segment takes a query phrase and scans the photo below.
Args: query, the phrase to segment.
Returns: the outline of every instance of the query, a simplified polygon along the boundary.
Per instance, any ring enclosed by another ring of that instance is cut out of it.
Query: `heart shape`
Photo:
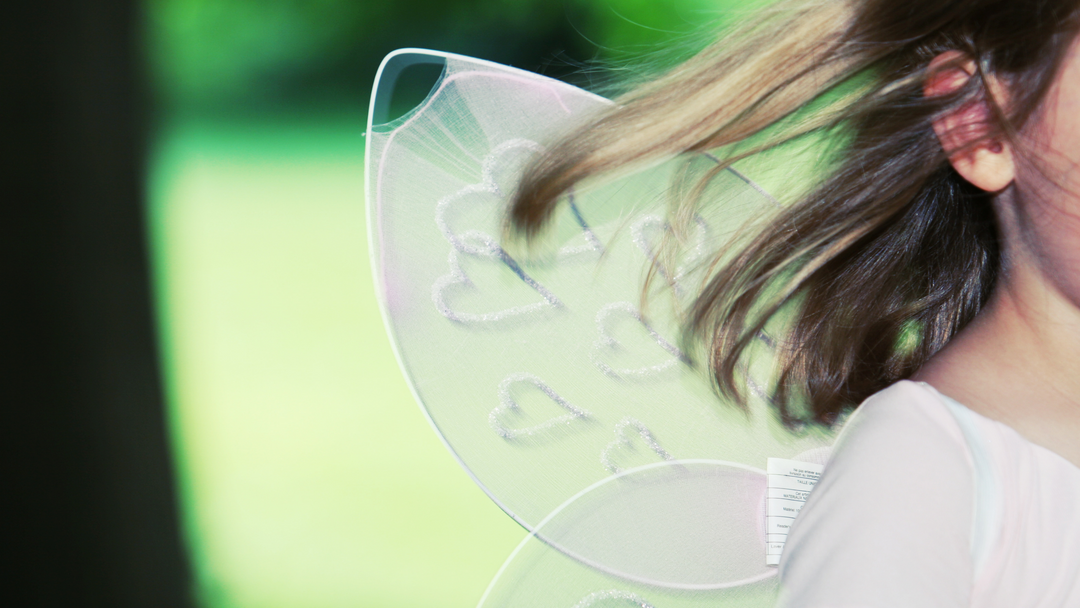
[[[575,421],[590,418],[592,414],[571,404],[535,375],[527,373],[517,373],[507,376],[500,384],[498,390],[500,404],[490,412],[488,419],[490,427],[500,436],[508,440],[536,436],[556,427],[567,425]],[[512,394],[512,386],[523,383],[535,387],[557,405],[569,413],[557,416],[539,424],[522,428],[510,428],[502,422],[501,418],[511,412],[520,412],[520,406]]]
[[[643,317],[638,309],[628,302],[615,302],[602,307],[595,318],[599,336],[593,346],[591,357],[594,364],[608,376],[624,379],[644,379],[651,378],[677,367],[680,362],[687,363],[687,357],[674,345],[659,334]],[[621,350],[622,344],[610,333],[611,317],[628,316],[643,327],[653,341],[670,355],[669,359],[661,363],[635,368],[617,368],[607,363],[601,355],[605,351],[612,352]]]
[[[439,230],[454,249],[462,253],[481,256],[488,254],[488,243],[497,242],[493,234],[500,232],[507,205],[524,169],[530,158],[544,151],[544,147],[536,142],[525,139],[511,139],[498,145],[481,161],[481,182],[470,184],[436,202],[435,219]],[[563,261],[577,259],[586,254],[592,259],[603,253],[603,245],[584,218],[576,202],[574,192],[570,191],[567,196],[567,205],[582,233],[584,244],[565,246],[558,251],[558,260]],[[489,232],[475,229],[460,232],[453,229],[452,224],[461,222],[461,215],[467,213],[479,214],[471,223],[487,223]]]
[[[708,225],[700,215],[694,214],[694,230],[690,249],[686,252],[686,258],[677,263],[674,271],[668,268],[660,258],[664,243],[655,242],[671,238],[673,231],[671,225],[661,217],[653,215],[646,216],[631,226],[631,235],[633,241],[680,298],[687,292],[683,284],[688,275],[695,270],[708,253],[707,248],[709,237]],[[683,251],[677,251],[681,255]]]
[[[673,456],[664,449],[657,441],[649,428],[639,421],[630,417],[625,417],[615,427],[615,439],[605,447],[600,456],[600,460],[604,467],[614,474],[620,473],[624,469],[616,464],[612,459],[612,453],[616,450],[635,450],[628,431],[634,431],[650,450],[664,460],[674,460]]]
[[[463,212],[478,212],[489,219],[490,226],[496,234],[501,228],[502,215],[521,173],[529,159],[536,154],[543,152],[544,147],[533,141],[525,139],[512,139],[499,144],[481,161],[481,179],[479,183],[468,185],[436,202],[435,221],[444,238],[459,252],[474,255],[487,255],[485,243],[498,241],[491,233],[473,230],[463,233],[454,230],[452,226]]]
[[[451,272],[440,277],[432,284],[432,299],[437,310],[446,318],[457,323],[466,324],[497,324],[513,318],[535,315],[551,308],[560,308],[564,305],[557,297],[525,272],[521,268],[503,249],[493,242],[489,242],[485,254],[476,256],[480,259],[504,265],[516,274],[521,281],[541,295],[541,300],[530,304],[502,308],[483,313],[473,313],[456,310],[450,303],[450,292],[454,290],[469,289],[477,290],[476,286],[461,266],[457,250],[452,249],[449,254],[448,264]]]

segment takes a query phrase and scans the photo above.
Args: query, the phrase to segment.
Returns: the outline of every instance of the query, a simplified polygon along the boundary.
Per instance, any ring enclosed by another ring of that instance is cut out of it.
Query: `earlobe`
[[[1010,146],[1004,143],[995,141],[977,143],[948,157],[950,162],[956,171],[967,181],[984,191],[995,192],[1002,190],[1009,186],[1015,178],[1015,168]]]
[[[984,191],[995,192],[1002,190],[1012,183],[1015,176],[1015,167],[1011,147],[1008,143],[989,137],[992,112],[984,99],[964,104],[937,117],[933,122],[933,128],[952,166],[964,179]],[[928,66],[928,75],[924,88],[924,95],[929,98],[947,95],[960,89],[975,73],[975,62],[960,51],[949,51],[936,57]],[[995,81],[986,83],[998,93]]]

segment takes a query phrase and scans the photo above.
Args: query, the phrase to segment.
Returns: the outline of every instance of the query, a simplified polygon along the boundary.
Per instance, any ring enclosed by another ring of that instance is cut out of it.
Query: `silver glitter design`
[[[469,230],[459,234],[450,229],[449,211],[461,201],[474,197],[494,196],[498,207],[505,208],[512,190],[499,185],[495,172],[500,168],[505,156],[518,149],[534,153],[542,153],[545,148],[536,142],[524,139],[513,139],[496,146],[482,161],[480,183],[469,185],[437,201],[435,214],[436,224],[446,240],[459,252],[482,257],[491,257],[491,243],[498,242],[492,235],[476,230]],[[588,253],[603,253],[603,245],[584,219],[576,203],[574,192],[568,194],[568,205],[577,223],[582,229],[586,244],[578,246],[569,245],[559,250],[559,258],[573,258]],[[521,171],[512,169],[506,173],[516,181]]]
[[[545,148],[534,141],[523,139],[511,139],[497,146],[483,159],[481,167],[481,183],[469,185],[439,200],[436,205],[435,218],[437,225],[444,236],[456,250],[462,253],[484,257],[490,256],[490,252],[486,244],[498,242],[492,235],[473,230],[460,235],[454,232],[449,226],[448,217],[449,210],[459,201],[476,196],[492,196],[502,200],[500,207],[505,205],[509,192],[498,184],[495,175],[504,156],[515,150],[521,150],[534,153],[541,153]],[[469,237],[479,237],[481,244],[477,245],[466,242]]]
[[[615,426],[615,433],[616,439],[609,443],[601,453],[600,459],[603,466],[613,474],[620,473],[623,469],[614,463],[611,458],[612,452],[617,449],[633,449],[627,429],[635,431],[644,443],[656,454],[664,460],[674,460],[673,456],[660,445],[653,435],[650,429],[641,422],[631,417],[625,417]]]
[[[586,596],[576,603],[572,608],[589,608],[595,605],[599,602],[604,602],[610,600],[614,600],[625,606],[635,606],[641,608],[654,608],[654,606],[644,599],[637,595],[629,592],[615,589],[594,592]]]
[[[496,237],[480,230],[472,229],[458,233],[451,229],[449,218],[454,208],[472,199],[487,197],[499,207],[506,205],[511,190],[500,186],[497,174],[509,165],[505,158],[513,152],[540,153],[545,149],[539,143],[524,139],[513,139],[496,146],[481,162],[481,183],[468,185],[438,201],[436,205],[435,220],[440,231],[452,247],[449,258],[450,273],[437,278],[432,287],[432,298],[438,312],[452,321],[465,324],[494,323],[510,318],[532,315],[550,307],[559,308],[564,306],[555,295],[532,277],[501,246]],[[454,287],[477,288],[460,266],[459,254],[503,264],[513,271],[522,281],[540,294],[542,301],[531,304],[485,313],[467,313],[454,310],[448,301],[447,291]],[[582,229],[587,244],[576,246],[567,246],[559,250],[559,260],[578,258],[585,254],[603,254],[603,246],[599,239],[584,220],[571,192],[568,203],[576,221]],[[503,176],[515,179],[519,171],[510,166]]]
[[[476,286],[462,269],[458,260],[458,251],[450,250],[448,262],[450,273],[436,279],[432,286],[432,298],[436,308],[443,316],[452,321],[464,324],[495,323],[513,317],[535,314],[546,308],[562,308],[562,302],[542,285],[523,272],[511,258],[495,244],[496,250],[492,257],[508,266],[517,273],[520,279],[540,294],[542,300],[534,303],[486,313],[468,313],[454,310],[447,301],[447,292],[451,287],[459,286],[476,290]]]
[[[579,419],[589,418],[592,414],[571,404],[535,375],[527,373],[515,373],[507,377],[499,384],[498,391],[500,404],[490,412],[488,419],[490,427],[500,436],[508,440],[526,436],[532,436],[555,427],[569,424]],[[511,387],[517,383],[526,383],[531,384],[543,393],[556,404],[569,412],[565,415],[554,417],[540,424],[526,428],[512,429],[503,424],[499,417],[510,411],[520,411],[520,407],[511,394]]]
[[[591,359],[594,364],[607,375],[616,378],[643,378],[652,377],[675,367],[681,362],[687,362],[686,356],[675,346],[660,335],[643,317],[638,309],[628,302],[616,302],[603,306],[596,316],[596,323],[599,337],[594,344]],[[662,348],[670,354],[672,358],[660,364],[633,369],[625,368],[614,368],[603,361],[601,354],[605,351],[617,351],[621,345],[608,331],[608,320],[617,313],[631,317],[643,326],[653,340]]]
[[[755,380],[749,373],[747,369],[745,373],[746,377],[746,383],[748,388],[751,393],[760,399],[769,403],[773,403],[772,396],[768,394],[766,390],[759,384]]]
[[[567,196],[567,204],[577,223],[581,228],[586,244],[578,246],[568,245],[559,250],[559,260],[565,262],[586,255],[593,257],[592,253],[601,256],[604,252],[603,244],[585,220],[576,202],[576,196],[572,189]]]
[[[673,272],[661,263],[658,257],[658,253],[652,244],[656,233],[671,233],[671,227],[669,223],[659,216],[651,215],[643,218],[631,226],[631,234],[633,242],[654,265],[659,273],[675,291],[676,295],[682,296],[686,290],[680,282],[695,268],[697,262],[705,258],[708,239],[708,227],[701,215],[695,215],[696,233],[694,239],[694,245],[686,259]]]

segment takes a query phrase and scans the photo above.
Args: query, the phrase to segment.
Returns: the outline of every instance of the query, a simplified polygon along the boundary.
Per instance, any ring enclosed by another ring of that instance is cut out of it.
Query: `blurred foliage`
[[[378,60],[395,48],[418,46],[476,56],[587,84],[597,71],[582,69],[587,66],[638,59],[659,47],[694,50],[707,42],[714,23],[731,11],[759,4],[760,0],[737,2],[730,0],[155,0],[147,0],[148,44],[156,92],[167,108],[214,112],[336,105],[363,106]]]

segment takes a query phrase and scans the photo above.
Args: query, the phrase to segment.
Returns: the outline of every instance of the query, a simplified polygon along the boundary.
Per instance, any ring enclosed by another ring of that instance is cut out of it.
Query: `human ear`
[[[1012,149],[1009,143],[989,136],[992,113],[987,101],[982,99],[966,103],[934,118],[933,128],[952,166],[964,179],[982,190],[992,192],[1000,191],[1012,183],[1015,177],[1015,168]],[[939,55],[932,60],[927,70],[928,76],[924,85],[924,97],[931,98],[947,95],[960,89],[976,72],[975,62],[960,51],[949,51]],[[1004,89],[992,75],[986,75],[987,84],[996,99],[1003,99]]]

